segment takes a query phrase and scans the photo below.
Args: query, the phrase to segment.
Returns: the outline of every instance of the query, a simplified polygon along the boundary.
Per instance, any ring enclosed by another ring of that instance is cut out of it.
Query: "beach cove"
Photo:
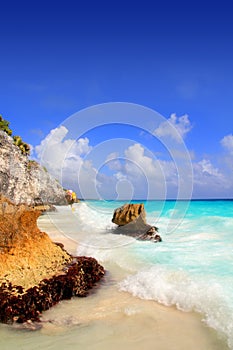
[[[1,326],[2,333],[8,338],[9,333],[17,335],[17,342],[21,338],[22,349],[30,348],[32,342],[41,344],[37,347],[77,349],[84,347],[88,349],[105,349],[109,348],[136,349],[168,349],[229,349],[228,345],[231,341],[231,319],[229,319],[229,310],[223,310],[224,302],[217,310],[223,312],[221,316],[222,325],[224,328],[224,317],[227,317],[228,335],[210,326],[218,324],[218,320],[210,319],[216,314],[212,302],[209,289],[199,291],[201,295],[196,294],[194,280],[185,281],[185,273],[178,267],[177,275],[173,272],[166,276],[166,280],[171,282],[170,286],[166,285],[162,275],[165,261],[161,262],[161,256],[166,254],[167,244],[170,239],[174,245],[175,238],[174,234],[163,236],[165,218],[174,203],[166,203],[158,222],[164,245],[159,245],[148,242],[138,242],[130,237],[117,237],[110,232],[112,225],[108,219],[117,203],[107,203],[93,202],[86,203],[82,202],[75,206],[73,211],[68,207],[57,207],[58,212],[48,213],[38,218],[38,227],[48,233],[52,240],[62,242],[68,252],[95,257],[106,268],[106,275],[99,288],[92,291],[88,297],[84,299],[75,298],[70,301],[64,301],[43,314],[42,321],[42,328],[37,332],[26,332],[28,339],[16,330]],[[190,244],[197,245],[200,240],[212,240],[215,245],[219,243],[212,233],[217,229],[216,222],[221,226],[223,222],[218,214],[221,206],[225,206],[225,213],[229,220],[225,227],[231,228],[231,219],[225,203],[219,203],[214,213],[213,208],[207,208],[207,203],[193,203],[196,209],[188,212],[189,219],[185,219],[179,231],[181,237],[176,243],[176,252],[184,241],[183,230],[185,229],[190,237],[186,252],[191,252]],[[205,217],[200,228],[194,227],[195,235],[190,232],[187,220],[194,220],[195,210],[200,213],[200,205],[205,205],[205,215],[212,215],[216,226],[206,232],[208,226]],[[153,262],[148,263],[149,258],[143,251],[144,261],[140,261],[139,257],[144,249],[157,249],[157,265],[158,279],[155,278]],[[204,308],[201,313],[197,308],[198,303],[205,302],[203,295],[210,301],[206,313],[212,308],[213,314],[205,314]],[[155,284],[159,285],[161,296],[156,300],[156,291]],[[216,302],[216,295],[218,286],[210,285]],[[196,257],[191,257],[189,262],[185,254],[181,259],[190,264]],[[147,210],[149,223],[153,225],[151,212]],[[14,349],[14,341],[12,337],[12,346],[7,342],[9,349]],[[187,299],[190,289],[193,291],[193,296]],[[141,274],[146,271],[145,275],[144,281]],[[169,302],[169,293],[173,295]],[[177,259],[182,257],[177,252]],[[169,257],[174,260],[174,255]]]

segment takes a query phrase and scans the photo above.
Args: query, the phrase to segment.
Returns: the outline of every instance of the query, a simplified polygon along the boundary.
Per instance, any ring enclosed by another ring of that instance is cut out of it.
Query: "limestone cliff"
[[[28,159],[28,157],[21,152],[20,148],[13,143],[13,139],[4,132],[0,130],[0,192],[15,203],[15,204],[24,203],[28,205],[45,204],[55,204],[59,205],[66,204],[65,195],[64,191],[60,184],[53,178],[49,174],[46,170],[37,163]]]

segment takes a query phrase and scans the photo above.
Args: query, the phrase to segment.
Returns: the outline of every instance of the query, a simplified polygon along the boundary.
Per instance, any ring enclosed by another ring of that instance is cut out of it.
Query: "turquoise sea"
[[[180,350],[193,349],[204,350],[233,349],[233,200],[201,200],[176,202],[172,201],[141,201],[145,206],[147,222],[158,227],[163,242],[157,243],[140,241],[128,236],[114,234],[115,225],[111,221],[115,209],[126,202],[114,201],[80,201],[72,209],[68,206],[57,207],[57,211],[42,215],[38,220],[38,224],[41,229],[57,238],[56,232],[74,243],[76,254],[95,257],[107,270],[106,276],[98,289],[87,298],[61,302],[59,305],[44,313],[42,328],[35,332],[23,331],[0,325],[0,339],[1,349],[21,350],[38,349],[97,349],[134,349]]]

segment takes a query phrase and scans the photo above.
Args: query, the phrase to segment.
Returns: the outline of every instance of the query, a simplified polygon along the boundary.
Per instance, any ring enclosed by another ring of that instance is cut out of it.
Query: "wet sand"
[[[52,337],[55,342],[56,346],[49,345],[51,349],[89,349],[103,350],[108,349],[132,349],[137,350],[141,349],[174,350],[220,350],[228,349],[224,341],[218,337],[215,331],[206,326],[199,314],[182,312],[172,307],[166,307],[153,301],[142,300],[127,293],[118,290],[118,284],[128,273],[113,264],[104,264],[107,273],[99,288],[93,290],[87,298],[74,298],[70,301],[64,301],[43,314],[43,325],[40,331],[40,337],[41,346],[47,348],[47,343]],[[63,243],[67,251],[75,255],[77,243],[62,235],[51,222],[44,217],[38,224],[39,228],[47,233],[53,241]]]

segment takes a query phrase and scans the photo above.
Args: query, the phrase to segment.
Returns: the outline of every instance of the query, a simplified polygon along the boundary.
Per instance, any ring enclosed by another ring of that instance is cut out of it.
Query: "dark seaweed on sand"
[[[103,267],[93,258],[87,257],[75,257],[70,265],[66,267],[66,271],[62,274],[53,277],[48,279],[43,279],[38,285],[28,289],[26,291],[20,286],[14,286],[10,283],[3,283],[0,287],[0,322],[8,324],[12,324],[13,322],[22,323],[29,321],[33,321],[39,322],[41,313],[56,304],[60,301],[66,299],[70,299],[74,296],[84,297],[88,295],[88,290],[92,288],[103,276],[105,272]]]

